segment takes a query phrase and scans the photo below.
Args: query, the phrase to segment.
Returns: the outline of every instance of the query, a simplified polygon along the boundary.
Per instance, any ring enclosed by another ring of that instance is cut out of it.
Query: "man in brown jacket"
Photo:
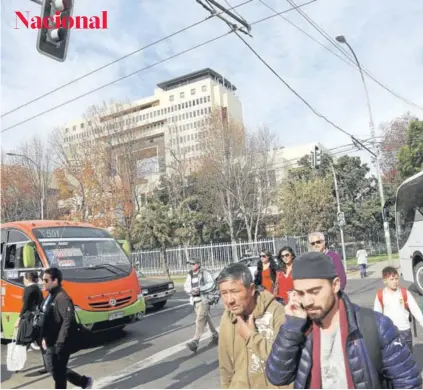
[[[219,365],[221,381],[221,388],[246,388],[250,389],[279,388],[274,386],[267,380],[265,372],[265,363],[271,349],[273,341],[285,319],[284,309],[282,305],[277,302],[271,294],[266,291],[260,292],[256,291],[250,270],[244,265],[240,263],[235,263],[226,267],[220,274],[217,279],[221,295],[226,309],[221,319],[219,335]],[[292,386],[285,386],[281,388],[292,388]]]

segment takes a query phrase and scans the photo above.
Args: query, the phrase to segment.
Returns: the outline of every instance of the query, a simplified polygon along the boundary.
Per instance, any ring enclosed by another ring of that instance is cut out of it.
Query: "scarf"
[[[320,339],[320,328],[317,324],[313,323],[312,330],[312,367],[311,374],[310,389],[322,389],[321,381],[321,363],[320,346],[321,348]],[[343,300],[339,298],[339,314],[341,337],[345,366],[348,389],[353,389],[355,388],[350,370],[347,351],[346,349],[347,345],[348,331],[348,320],[345,305]]]

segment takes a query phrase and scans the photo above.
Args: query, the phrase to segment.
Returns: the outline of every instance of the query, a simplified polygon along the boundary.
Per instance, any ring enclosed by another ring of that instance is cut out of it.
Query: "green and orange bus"
[[[41,274],[43,269],[50,267],[59,267],[63,274],[63,286],[74,302],[78,322],[91,332],[96,332],[114,328],[122,328],[131,323],[141,320],[145,313],[145,302],[136,272],[123,248],[130,247],[118,243],[107,231],[86,223],[41,220],[43,221],[24,221],[12,222],[0,225],[1,237],[1,296],[2,300],[1,325],[1,338],[12,339],[14,332],[14,324],[21,310],[24,287],[23,278],[26,271],[34,270]]]

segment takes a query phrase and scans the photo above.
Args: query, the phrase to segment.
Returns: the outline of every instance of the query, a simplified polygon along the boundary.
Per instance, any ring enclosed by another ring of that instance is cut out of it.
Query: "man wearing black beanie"
[[[269,380],[275,387],[294,383],[294,388],[325,389],[355,389],[360,388],[377,389],[389,386],[396,389],[401,388],[413,389],[422,388],[422,380],[420,371],[408,347],[401,342],[397,329],[389,318],[370,309],[357,306],[351,302],[345,293],[340,290],[340,281],[331,258],[324,253],[310,252],[297,257],[294,263],[292,274],[294,285],[294,290],[285,308],[286,321],[279,330],[266,363],[266,373]]]

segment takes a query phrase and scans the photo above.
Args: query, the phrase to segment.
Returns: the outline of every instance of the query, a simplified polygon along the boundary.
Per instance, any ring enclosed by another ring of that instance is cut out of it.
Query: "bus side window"
[[[23,251],[25,244],[31,241],[26,235],[19,231],[15,230],[10,230],[8,238],[8,242],[6,245],[5,256],[4,269],[20,269],[25,268],[23,258]],[[42,267],[41,259],[35,249],[35,268]]]

